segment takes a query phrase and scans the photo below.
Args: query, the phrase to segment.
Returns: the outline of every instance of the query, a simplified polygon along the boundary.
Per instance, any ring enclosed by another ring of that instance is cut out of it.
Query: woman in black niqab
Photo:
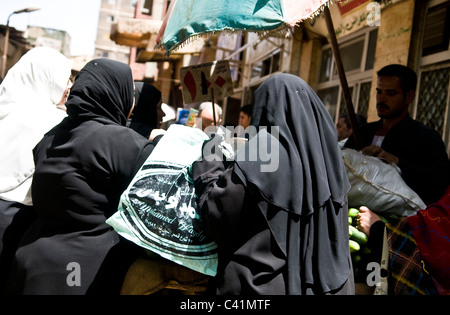
[[[120,196],[153,149],[153,143],[125,126],[134,102],[134,85],[131,70],[126,64],[106,59],[95,59],[87,64],[77,76],[66,104],[68,117],[46,134],[33,150],[36,169],[32,185],[32,196],[38,217],[23,237],[16,255],[7,293],[14,294],[118,294],[126,271],[138,253],[135,245],[123,239],[104,221],[117,211]]]
[[[160,123],[158,113],[158,106],[161,101],[161,92],[154,86],[148,83],[140,82],[135,82],[135,107],[131,116],[126,125],[145,137],[149,138],[152,130],[159,128]]]
[[[348,241],[348,216],[347,193],[350,188],[338,143],[336,129],[328,112],[313,90],[301,78],[288,74],[278,74],[266,80],[256,91],[251,123],[260,131],[238,153],[234,163],[227,167],[227,163],[213,162],[207,157],[194,164],[193,173],[200,196],[199,210],[209,232],[219,245],[219,263],[216,292],[226,294],[354,294],[353,276]],[[278,167],[264,172],[262,166],[267,165],[267,158],[250,159],[248,153],[253,147],[268,153],[272,147],[271,158],[278,160]]]

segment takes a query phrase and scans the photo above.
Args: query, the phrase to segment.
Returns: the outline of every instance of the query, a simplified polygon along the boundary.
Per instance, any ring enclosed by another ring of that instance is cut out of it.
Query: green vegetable
[[[352,216],[351,218],[349,215],[348,220],[349,225],[351,225],[353,220],[352,221]]]
[[[358,229],[353,226],[350,225],[349,227],[349,231],[351,231],[351,239],[362,245],[367,243],[368,239],[367,235],[363,232],[359,231]]]
[[[348,216],[351,217],[356,217],[358,215],[359,211],[358,209],[354,208],[349,208],[348,212]]]
[[[356,241],[350,240],[349,239],[350,251],[352,253],[359,251],[360,247],[360,246]]]

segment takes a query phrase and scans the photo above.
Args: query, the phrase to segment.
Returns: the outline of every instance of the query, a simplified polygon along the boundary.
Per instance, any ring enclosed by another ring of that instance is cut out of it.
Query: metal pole
[[[344,97],[352,129],[352,134],[355,144],[356,149],[361,149],[361,144],[359,130],[353,105],[346,77],[344,68],[343,66],[339,48],[336,37],[334,28],[329,9],[326,5],[323,11],[325,17],[326,23],[335,60],[338,71],[339,76],[341,85],[344,95]]]
[[[4,45],[2,57],[1,75],[2,79],[5,77],[6,72],[7,54],[9,42],[9,38],[10,32],[9,23],[11,16],[15,14],[28,13],[36,11],[41,9],[38,7],[30,7],[23,9],[12,12],[8,17],[6,27],[6,29],[4,41]]]

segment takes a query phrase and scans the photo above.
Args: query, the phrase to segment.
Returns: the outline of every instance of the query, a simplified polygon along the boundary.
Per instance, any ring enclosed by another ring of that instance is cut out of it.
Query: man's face
[[[202,120],[202,130],[205,130],[207,127],[215,125],[214,124],[214,119],[212,113],[209,113],[205,111],[202,111],[200,117]],[[217,114],[216,117],[217,119]],[[217,124],[217,121],[216,122]]]
[[[200,113],[199,118],[203,119],[202,120],[202,130],[204,130],[208,127],[210,126],[214,126],[214,118],[212,106],[208,104]],[[215,108],[216,124],[220,126],[220,118],[217,107]]]
[[[340,141],[349,137],[352,133],[352,128],[347,125],[345,121],[345,118],[340,118],[337,123],[336,128],[338,136],[338,140]]]
[[[376,87],[377,95],[377,112],[379,117],[385,119],[392,119],[400,116],[406,112],[408,112],[408,108],[413,99],[415,95],[414,91],[410,91],[405,93],[401,87],[401,78],[394,76],[379,76],[377,82],[377,89]]]

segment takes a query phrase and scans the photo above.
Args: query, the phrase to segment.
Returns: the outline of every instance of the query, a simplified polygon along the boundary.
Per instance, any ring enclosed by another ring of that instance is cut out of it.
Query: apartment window
[[[444,133],[444,126],[446,123],[445,114],[448,107],[448,94],[450,78],[450,67],[440,67],[430,70],[421,72],[418,102],[416,114],[416,119],[437,130],[442,136]]]
[[[254,96],[255,92],[265,78],[270,75],[280,71],[281,67],[281,52],[283,48],[281,47],[280,49],[276,49],[270,54],[261,60],[257,61],[252,64],[251,73],[251,85],[245,88],[244,97],[244,104],[254,103]]]
[[[418,73],[418,81],[417,94],[413,116],[417,120],[435,129],[441,134],[443,139],[446,144],[448,154],[450,155],[450,97],[449,93],[450,85],[450,21],[450,1],[435,0],[429,2],[423,32],[420,66]]]
[[[333,118],[337,116],[336,115],[337,106],[336,106],[339,95],[340,90],[339,86],[334,86],[327,88],[318,90],[318,95],[327,109],[330,114]]]
[[[146,15],[152,15],[153,0],[144,0],[142,3],[141,13],[145,14]]]
[[[449,43],[450,21],[450,6],[449,2],[440,4],[434,7],[430,7],[427,14],[424,31],[422,50],[422,55],[426,56],[448,50]]]
[[[340,45],[341,59],[346,73],[355,70],[359,70],[361,67],[363,53],[364,47],[365,38],[359,39],[351,43],[347,44]],[[338,76],[338,72],[335,66],[334,72],[334,76]]]
[[[339,40],[339,47],[343,65],[346,75],[355,112],[367,117],[371,86],[372,75],[377,37],[378,32],[378,28],[367,28]],[[347,113],[347,108],[345,104],[345,100],[339,79],[339,77],[332,50],[331,45],[327,44],[322,49],[321,63],[319,75],[318,94],[322,101],[333,118],[337,122],[340,116]]]
[[[252,64],[251,78],[253,79],[260,78],[264,77],[270,74],[280,71],[281,51],[277,50],[274,52],[269,56]]]

